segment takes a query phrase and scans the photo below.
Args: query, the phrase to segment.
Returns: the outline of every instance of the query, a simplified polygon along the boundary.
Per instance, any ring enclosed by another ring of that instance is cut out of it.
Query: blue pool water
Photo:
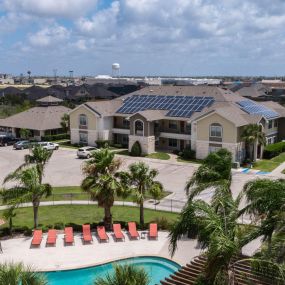
[[[179,269],[180,267],[178,264],[167,259],[162,258],[158,257],[137,257],[133,258],[125,259],[110,263],[82,269],[69,270],[65,271],[51,272],[47,272],[46,275],[50,285],[92,285],[94,280],[98,277],[104,277],[108,273],[112,273],[114,265],[119,264],[134,264],[134,266],[138,266],[144,268],[147,272],[151,280],[150,285],[159,284],[159,281],[163,279]]]

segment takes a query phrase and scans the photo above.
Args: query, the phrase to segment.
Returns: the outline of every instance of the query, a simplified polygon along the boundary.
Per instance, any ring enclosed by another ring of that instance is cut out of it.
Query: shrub
[[[97,140],[96,143],[98,148],[104,148],[109,147],[112,143],[112,141],[108,140]]]
[[[180,151],[178,149],[174,149],[172,152],[173,154],[178,155],[179,155]]]
[[[267,159],[270,159],[274,157],[279,155],[281,153],[285,151],[285,142],[278,142],[278,143],[267,145],[264,149],[263,157]]]
[[[68,134],[59,134],[55,135],[51,135],[43,136],[42,139],[44,141],[52,141],[66,139],[70,139],[70,135]]]
[[[196,152],[193,150],[191,150],[191,147],[186,147],[182,152],[181,157],[184,159],[192,159],[196,158]]]
[[[137,140],[133,145],[131,149],[130,155],[133,156],[141,156],[142,152],[140,144]]]
[[[64,223],[55,223],[54,225],[54,229],[61,230],[63,230],[65,226]]]
[[[113,147],[118,148],[122,148],[123,147],[122,144],[113,144]]]
[[[164,217],[157,217],[154,221],[156,223],[157,223],[159,231],[160,230],[170,230],[171,228],[171,223]]]

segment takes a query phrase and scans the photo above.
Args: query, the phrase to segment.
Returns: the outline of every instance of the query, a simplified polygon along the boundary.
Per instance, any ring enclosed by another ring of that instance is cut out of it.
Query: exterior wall
[[[137,140],[140,143],[142,151],[142,154],[149,154],[155,152],[155,137],[153,136],[138,136],[130,135],[129,138],[129,152],[130,152],[133,145]]]
[[[197,122],[197,140],[200,141],[209,141],[209,137],[210,125],[214,123],[217,123],[221,125],[223,129],[222,136],[222,142],[225,143],[236,143],[237,141],[237,129],[235,125],[229,121],[217,114],[212,114],[198,121]]]
[[[90,110],[89,110],[82,105],[76,110],[72,111],[72,113],[70,113],[70,129],[79,129],[79,115],[81,114],[85,114],[87,117],[88,126],[88,130],[96,130],[97,128],[97,121],[98,117]]]
[[[278,121],[278,140],[280,141],[285,139],[285,118],[280,118]]]

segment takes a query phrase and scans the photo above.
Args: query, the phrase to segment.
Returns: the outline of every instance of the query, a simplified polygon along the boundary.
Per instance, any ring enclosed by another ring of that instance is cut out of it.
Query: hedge
[[[285,152],[285,142],[279,142],[277,143],[268,145],[264,148],[263,157],[267,159],[270,159],[274,157],[279,155],[280,153]]]
[[[112,141],[110,140],[97,140],[96,143],[97,147],[100,148],[108,147],[112,145]]]
[[[66,139],[70,139],[70,135],[68,134],[59,134],[55,135],[51,135],[43,136],[42,139],[44,141],[52,141]]]

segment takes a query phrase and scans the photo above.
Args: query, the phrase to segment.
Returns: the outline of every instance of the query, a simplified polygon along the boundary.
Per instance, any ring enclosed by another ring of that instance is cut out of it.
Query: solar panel
[[[117,111],[117,113],[132,114],[140,111],[147,110],[167,110],[168,112],[165,116],[176,117],[190,117],[195,112],[200,112],[206,107],[212,105],[214,101],[213,97],[184,96],[174,96],[152,95],[134,95],[124,100],[123,104]]]
[[[280,116],[279,115],[279,114],[271,109],[257,103],[253,101],[249,100],[244,100],[236,103],[242,107],[240,108],[249,114],[254,115],[261,115],[265,117],[267,119],[272,119]]]

